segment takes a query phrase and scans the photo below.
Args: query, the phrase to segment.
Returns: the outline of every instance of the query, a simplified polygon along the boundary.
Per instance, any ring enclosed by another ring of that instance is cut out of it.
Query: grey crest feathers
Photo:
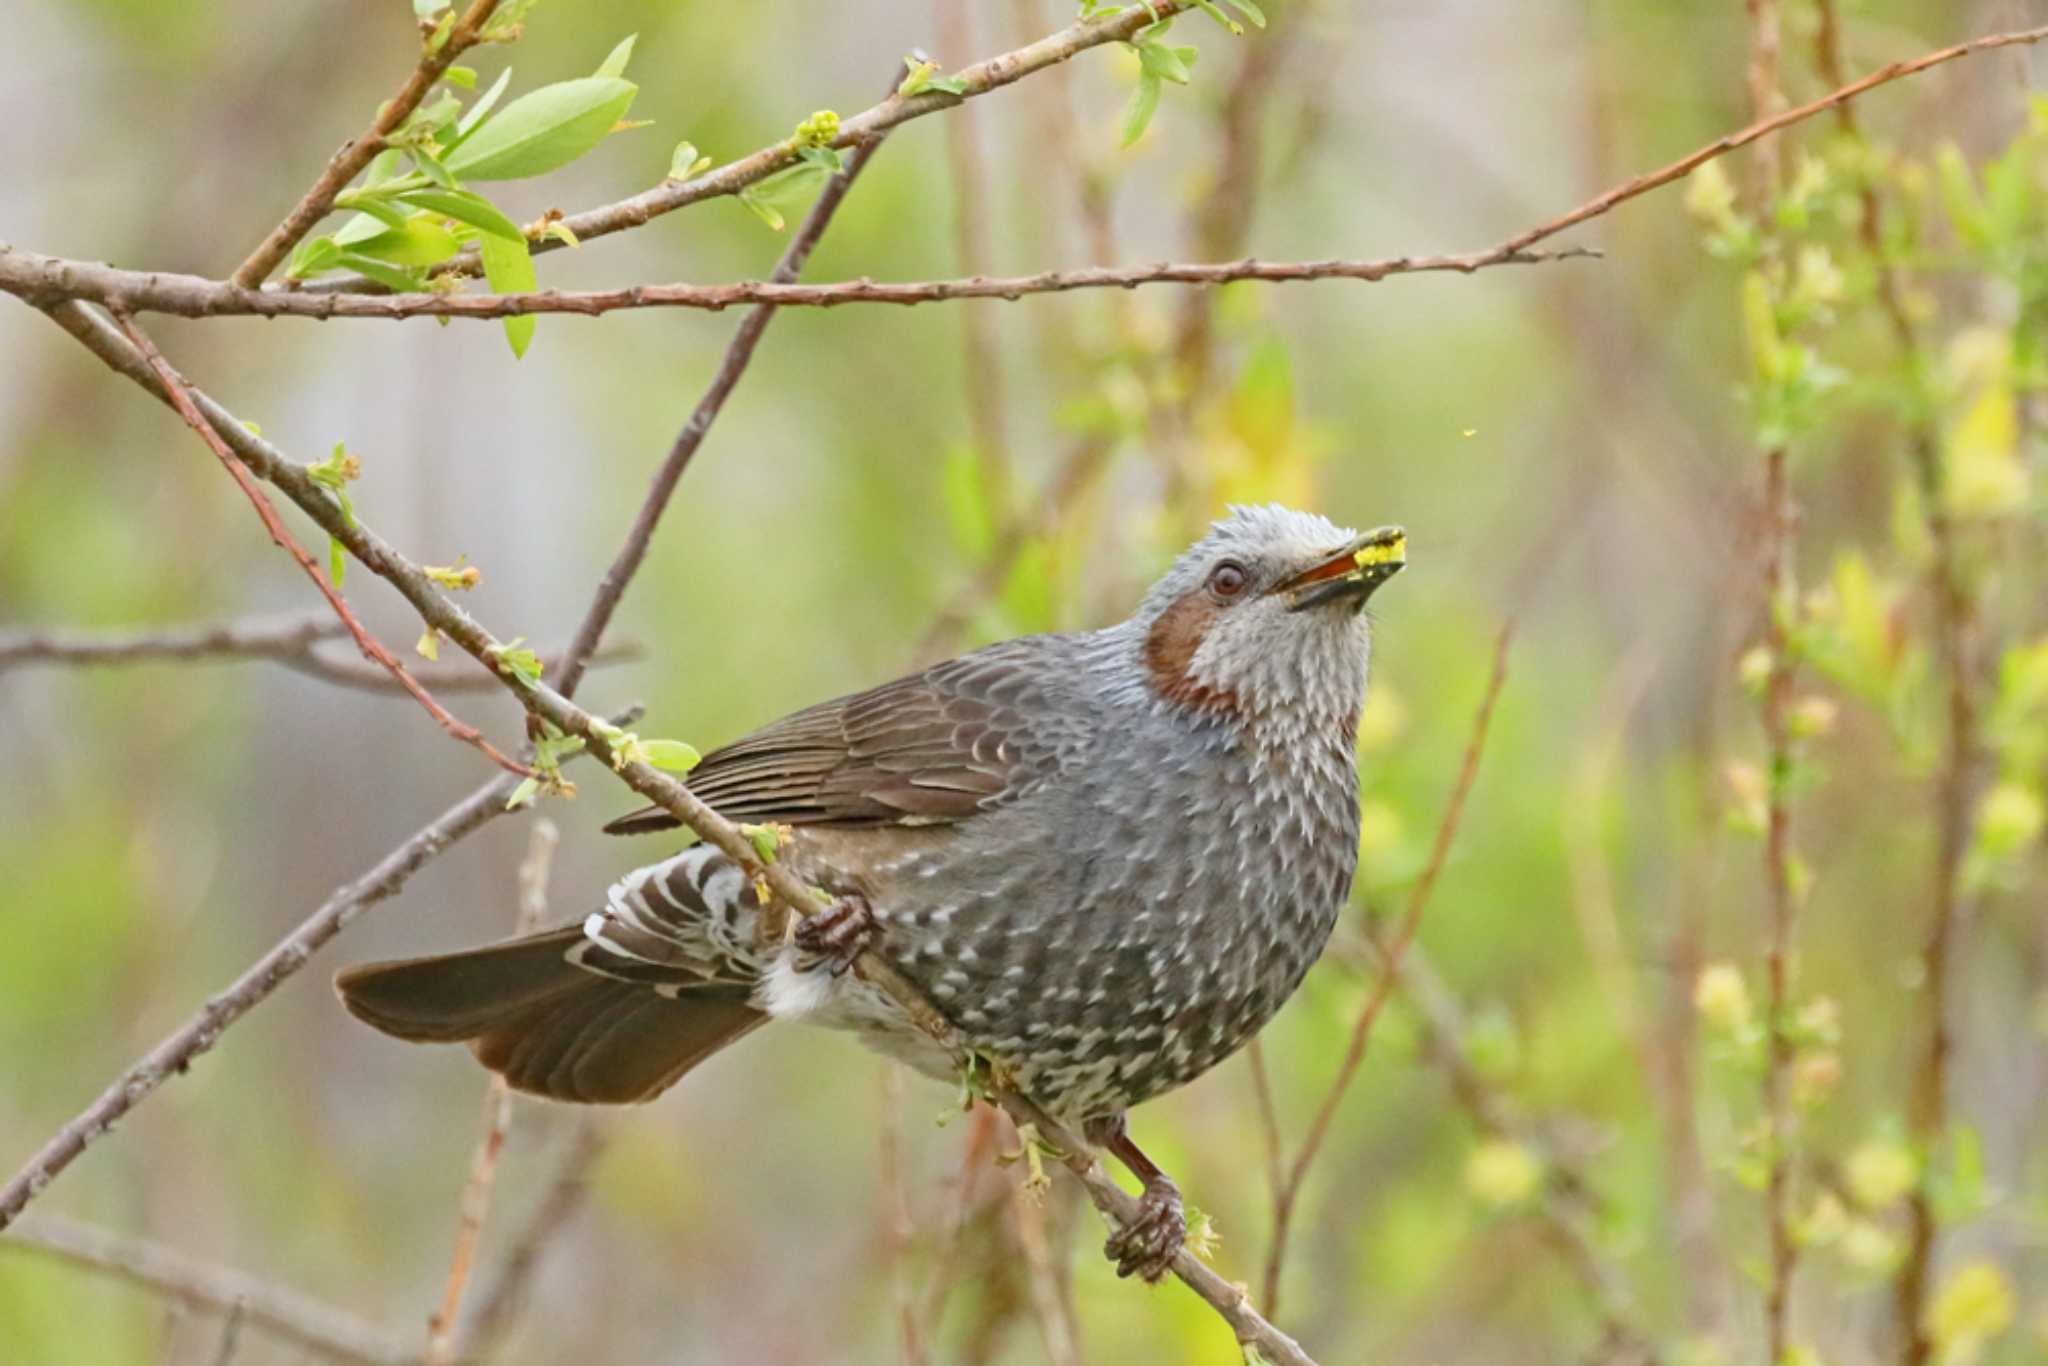
[[[781,720],[708,755],[687,780],[693,791],[727,818],[794,826],[782,857],[802,879],[872,906],[879,952],[912,979],[975,1048],[1006,1062],[1025,1089],[1063,1119],[1106,1117],[1191,1079],[1243,1044],[1284,1002],[1325,944],[1354,872],[1358,818],[1353,743],[1367,672],[1370,627],[1352,603],[1295,611],[1275,586],[1342,553],[1354,535],[1322,518],[1273,506],[1234,509],[1176,561],[1126,622],[1098,631],[1015,639]],[[941,1076],[951,1065],[885,998],[852,976],[820,971],[785,943],[759,944],[752,883],[716,850],[698,848],[627,875],[579,930],[443,958],[354,969],[339,984],[351,1009],[386,1032],[419,1039],[465,1039],[515,1084],[574,1099],[638,1099],[767,1017],[834,1026]],[[637,832],[672,824],[665,813],[636,813],[610,828]],[[619,1003],[643,998],[663,1005],[628,1014]]]

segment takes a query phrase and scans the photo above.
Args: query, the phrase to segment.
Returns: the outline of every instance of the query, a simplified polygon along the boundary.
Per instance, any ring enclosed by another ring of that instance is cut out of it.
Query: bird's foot
[[[828,968],[832,976],[842,975],[875,940],[880,930],[865,897],[850,894],[840,898],[818,914],[798,918],[793,935],[796,948],[819,966]]]
[[[1116,1262],[1119,1277],[1137,1275],[1148,1283],[1158,1283],[1168,1272],[1186,1240],[1187,1228],[1180,1194],[1172,1181],[1161,1175],[1147,1183],[1135,1217],[1109,1237],[1104,1248],[1106,1256]]]

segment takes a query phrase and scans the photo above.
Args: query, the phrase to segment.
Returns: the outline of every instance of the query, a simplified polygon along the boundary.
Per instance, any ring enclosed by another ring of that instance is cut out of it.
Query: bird
[[[686,779],[692,792],[727,820],[782,829],[778,858],[831,902],[766,943],[763,886],[745,865],[705,843],[626,873],[581,922],[462,952],[348,968],[335,981],[346,1010],[386,1034],[417,1042],[464,1042],[514,1089],[574,1103],[633,1103],[659,1095],[695,1065],[771,1020],[836,1027],[929,1076],[958,1080],[960,1064],[850,965],[872,951],[912,982],[972,1051],[1053,1116],[1118,1158],[1144,1187],[1137,1213],[1104,1246],[1122,1276],[1163,1277],[1187,1236],[1178,1186],[1129,1138],[1127,1111],[1193,1080],[1239,1049],[1279,1011],[1325,947],[1354,878],[1360,829],[1355,740],[1372,645],[1367,599],[1406,564],[1406,533],[1396,526],[1359,534],[1313,514],[1263,504],[1232,507],[1168,568],[1126,621],[1099,630],[1026,636],[981,648],[878,687],[803,709],[706,755]],[[612,821],[608,832],[646,835],[678,826],[670,812],[653,806]]]

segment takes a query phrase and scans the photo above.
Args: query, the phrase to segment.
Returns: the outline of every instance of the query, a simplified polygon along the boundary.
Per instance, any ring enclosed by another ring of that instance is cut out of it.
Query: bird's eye
[[[1218,565],[1210,574],[1208,584],[1211,591],[1217,598],[1226,600],[1235,598],[1243,592],[1249,581],[1249,576],[1242,566],[1234,562],[1227,561]]]

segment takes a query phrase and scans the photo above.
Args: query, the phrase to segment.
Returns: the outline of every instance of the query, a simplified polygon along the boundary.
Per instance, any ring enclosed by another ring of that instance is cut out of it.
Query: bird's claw
[[[1171,1182],[1162,1178],[1147,1185],[1134,1218],[1110,1236],[1104,1246],[1105,1255],[1116,1263],[1119,1277],[1138,1276],[1148,1283],[1156,1283],[1165,1276],[1186,1241],[1187,1227],[1179,1191]]]
[[[819,913],[798,918],[792,937],[797,949],[826,967],[835,977],[844,973],[877,936],[878,927],[867,900],[863,896],[849,895],[840,898]]]

